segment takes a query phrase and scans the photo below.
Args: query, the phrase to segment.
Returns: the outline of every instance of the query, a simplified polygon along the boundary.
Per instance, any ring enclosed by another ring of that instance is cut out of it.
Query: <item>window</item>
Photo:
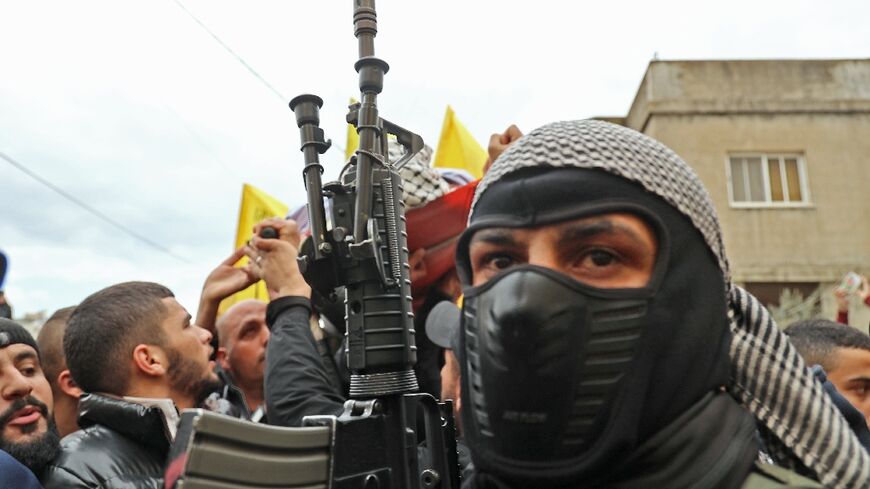
[[[733,206],[750,206],[767,205],[771,206],[788,205],[805,205],[809,203],[803,157],[797,154],[736,154],[728,157],[728,165],[731,202]]]

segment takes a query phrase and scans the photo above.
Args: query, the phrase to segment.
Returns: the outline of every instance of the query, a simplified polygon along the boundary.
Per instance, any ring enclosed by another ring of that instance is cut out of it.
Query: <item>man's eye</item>
[[[855,386],[851,389],[855,394],[859,396],[864,397],[868,394],[868,386],[863,384],[860,385],[856,386]]]
[[[495,254],[488,257],[486,261],[488,265],[494,268],[501,270],[505,269],[509,267],[514,264],[514,260],[510,256],[502,254]]]
[[[592,250],[588,256],[594,265],[598,267],[602,267],[610,265],[616,260],[613,254],[607,251],[601,250]]]
[[[37,369],[33,367],[24,367],[18,370],[25,376],[29,377],[34,375],[37,373]]]

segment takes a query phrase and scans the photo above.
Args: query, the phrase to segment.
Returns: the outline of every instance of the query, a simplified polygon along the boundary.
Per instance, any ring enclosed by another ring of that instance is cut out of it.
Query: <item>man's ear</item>
[[[57,381],[58,386],[63,393],[77,400],[82,395],[82,391],[73,378],[69,370],[67,369],[58,374]]]
[[[215,358],[216,362],[220,365],[223,370],[229,370],[229,365],[227,357],[228,355],[227,349],[224,347],[219,347],[215,352]]]
[[[409,255],[410,278],[412,283],[413,283],[422,279],[426,276],[428,272],[425,261],[426,252],[425,248],[419,248]]]
[[[136,368],[144,375],[157,377],[167,374],[168,360],[163,349],[155,345],[139,344],[133,349],[133,362]]]

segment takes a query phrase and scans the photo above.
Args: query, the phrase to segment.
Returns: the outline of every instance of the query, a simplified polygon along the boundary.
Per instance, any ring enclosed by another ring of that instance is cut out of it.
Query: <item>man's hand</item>
[[[245,256],[245,247],[241,247],[216,267],[206,278],[202,291],[196,319],[197,325],[214,333],[216,317],[220,302],[231,295],[244,289],[258,281],[260,277],[249,263],[242,267],[234,267],[235,263]]]
[[[266,284],[271,299],[287,296],[299,296],[310,297],[311,289],[305,281],[297,265],[298,248],[301,238],[296,221],[271,218],[260,222],[254,229],[254,236],[247,252],[254,263],[254,269],[258,270]],[[266,227],[274,228],[278,233],[278,239],[266,239],[259,236],[261,230]]]
[[[225,260],[209,274],[203,286],[202,297],[219,302],[229,296],[248,287],[257,281],[259,277],[252,268],[250,264],[240,267],[234,267],[235,263],[245,256],[245,246],[238,249],[229,257]]]
[[[848,312],[849,310],[849,294],[844,290],[838,287],[834,289],[834,295],[836,300],[837,306],[837,310],[839,313]]]
[[[488,147],[488,153],[489,157],[484,167],[484,173],[486,173],[491,165],[502,153],[508,147],[523,135],[516,125],[511,124],[502,134],[495,134],[491,135]]]
[[[867,277],[862,275],[861,278],[862,282],[860,288],[855,292],[858,296],[863,302],[867,303],[867,300],[870,295],[870,283],[867,278]]]

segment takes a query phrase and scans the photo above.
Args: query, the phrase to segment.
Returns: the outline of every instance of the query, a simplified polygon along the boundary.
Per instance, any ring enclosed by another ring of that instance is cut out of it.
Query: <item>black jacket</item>
[[[258,423],[266,423],[265,412],[265,406],[261,406],[252,413],[250,409],[244,393],[234,382],[231,375],[219,365],[215,365],[215,371],[223,385],[220,390],[211,394],[203,403],[205,408],[211,411],[237,418]]]
[[[79,409],[79,423],[82,429],[67,436],[61,442],[62,454],[43,471],[41,481],[45,489],[79,488],[122,489],[163,489],[164,466],[170,443],[170,438],[163,413],[157,408],[151,408],[122,400],[93,394],[81,397]]]
[[[308,415],[340,415],[345,399],[332,384],[330,375],[317,348],[317,344],[311,332],[309,320],[311,306],[305,298],[291,296],[278,298],[269,304],[267,310],[267,322],[272,332],[267,347],[265,380],[265,394],[269,424],[284,426],[301,426],[302,418]]]

